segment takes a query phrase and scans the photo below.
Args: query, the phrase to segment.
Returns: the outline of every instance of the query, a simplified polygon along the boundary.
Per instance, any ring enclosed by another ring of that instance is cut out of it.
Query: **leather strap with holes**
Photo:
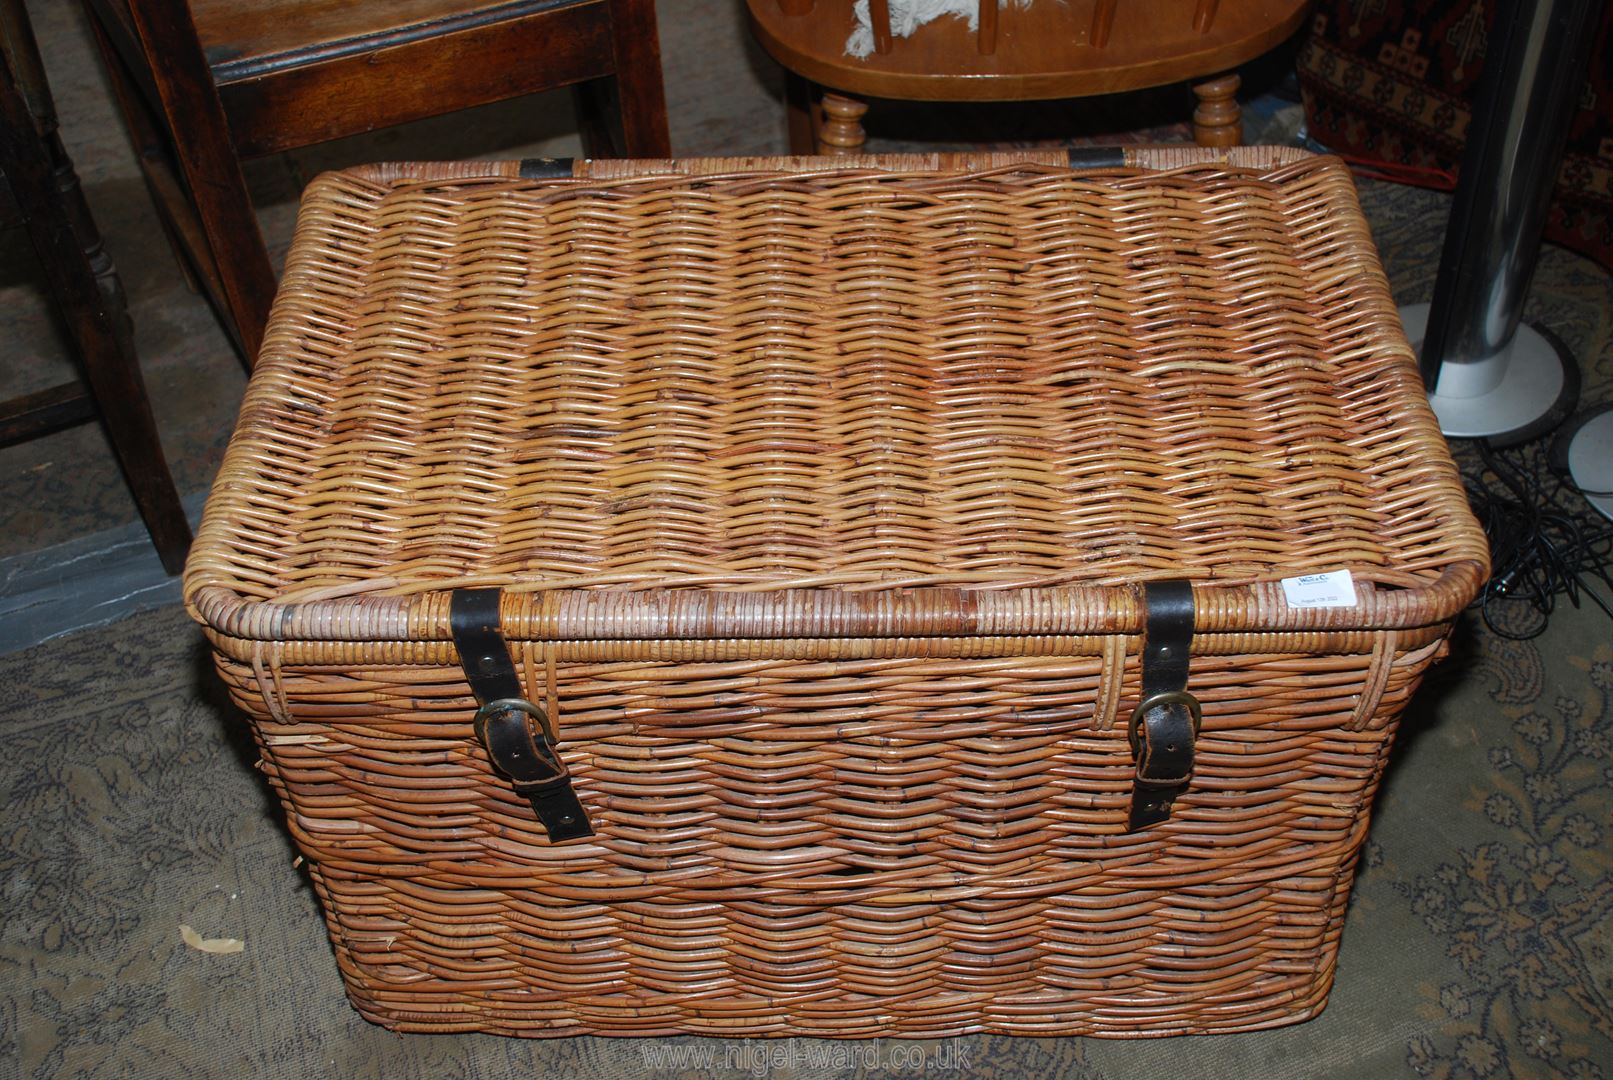
[[[500,630],[500,589],[457,589],[451,595],[450,628],[468,682],[479,706],[473,726],[495,769],[511,781],[514,791],[526,798],[553,843],[594,835],[591,824],[571,785],[570,771],[556,749],[551,719],[522,696],[522,688],[507,645]]]
[[[1174,801],[1185,789],[1192,775],[1200,717],[1200,703],[1186,691],[1190,649],[1195,624],[1194,601],[1189,581],[1148,582],[1145,586],[1146,624],[1141,676],[1142,698],[1132,715],[1128,728],[1136,769],[1127,828],[1135,830],[1168,820]]]

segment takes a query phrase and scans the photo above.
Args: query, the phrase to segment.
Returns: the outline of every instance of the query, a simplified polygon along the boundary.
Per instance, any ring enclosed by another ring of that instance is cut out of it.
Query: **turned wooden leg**
[[[1242,140],[1241,110],[1235,96],[1242,80],[1236,73],[1229,73],[1194,86],[1193,91],[1199,100],[1193,116],[1195,142],[1200,146],[1222,148],[1240,145]]]
[[[833,91],[826,90],[822,98],[823,121],[818,134],[818,150],[820,154],[840,156],[860,153],[866,140],[866,133],[859,122],[869,107],[865,103]]]
[[[166,571],[180,573],[192,535],[168,468],[133,345],[132,329],[121,284],[104,249],[74,169],[58,135],[44,82],[22,84],[14,81],[11,59],[0,60],[0,172],[30,235],[54,301],[77,348],[89,394],[105,424],[109,440]],[[55,393],[32,396],[29,406],[63,404],[62,397]],[[32,50],[31,35],[21,51]],[[80,420],[82,411],[65,417]],[[36,58],[28,66],[40,71]]]

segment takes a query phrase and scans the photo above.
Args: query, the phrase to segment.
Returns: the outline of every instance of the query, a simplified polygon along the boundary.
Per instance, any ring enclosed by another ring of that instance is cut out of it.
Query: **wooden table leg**
[[[1200,146],[1222,148],[1240,145],[1242,140],[1241,110],[1235,96],[1242,80],[1236,73],[1229,73],[1194,86],[1193,91],[1199,100],[1193,116],[1195,142]]]
[[[818,152],[827,155],[841,156],[861,153],[866,140],[866,133],[859,122],[868,109],[867,103],[834,91],[825,90],[822,101],[823,123],[818,133]]]

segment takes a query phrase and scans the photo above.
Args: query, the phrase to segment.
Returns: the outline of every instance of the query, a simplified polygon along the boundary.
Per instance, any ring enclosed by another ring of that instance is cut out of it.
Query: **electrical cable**
[[[1543,633],[1560,595],[1578,609],[1583,595],[1613,619],[1613,525],[1597,512],[1567,478],[1553,470],[1545,440],[1536,440],[1501,449],[1481,439],[1464,447],[1462,477],[1470,503],[1491,545],[1492,574],[1475,604],[1489,630],[1509,640],[1527,640]]]

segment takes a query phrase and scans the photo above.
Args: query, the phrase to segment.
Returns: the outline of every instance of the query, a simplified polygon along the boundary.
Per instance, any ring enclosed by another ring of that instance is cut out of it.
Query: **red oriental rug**
[[[1428,186],[1448,186],[1458,167],[1497,4],[1516,0],[1318,0],[1310,39],[1301,51],[1298,67],[1311,137],[1340,154],[1383,166],[1386,176]],[[1546,231],[1546,238],[1586,255],[1613,271],[1613,4],[1606,4],[1598,22],[1590,69],[1572,125]]]

